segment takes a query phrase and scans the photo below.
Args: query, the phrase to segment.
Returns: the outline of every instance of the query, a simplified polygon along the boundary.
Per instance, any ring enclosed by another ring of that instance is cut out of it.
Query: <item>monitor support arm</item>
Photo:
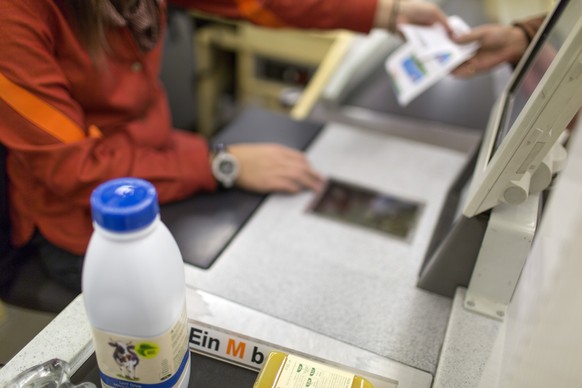
[[[525,202],[519,205],[500,204],[492,210],[489,221],[466,294],[464,305],[466,309],[500,320],[503,319],[530,250],[537,224],[540,208],[540,194],[529,195]]]

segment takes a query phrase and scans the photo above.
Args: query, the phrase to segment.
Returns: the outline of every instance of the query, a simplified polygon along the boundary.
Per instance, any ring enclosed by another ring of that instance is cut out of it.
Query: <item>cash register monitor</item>
[[[494,207],[500,203],[518,204],[524,202],[529,194],[545,189],[565,156],[565,151],[558,149],[557,140],[582,105],[582,0],[563,0],[558,2],[542,26],[515,70],[506,88],[494,106],[483,141],[463,211],[465,216],[471,217]]]

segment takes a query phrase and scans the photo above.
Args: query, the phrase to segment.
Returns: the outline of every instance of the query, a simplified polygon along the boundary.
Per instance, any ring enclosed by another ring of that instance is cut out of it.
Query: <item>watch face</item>
[[[238,164],[236,160],[232,155],[225,152],[219,152],[215,157],[212,163],[212,169],[214,177],[225,187],[232,187],[238,175],[239,169]]]
[[[219,169],[221,172],[222,173],[229,176],[234,173],[235,169],[235,167],[231,160],[222,160],[220,164],[219,165]]]

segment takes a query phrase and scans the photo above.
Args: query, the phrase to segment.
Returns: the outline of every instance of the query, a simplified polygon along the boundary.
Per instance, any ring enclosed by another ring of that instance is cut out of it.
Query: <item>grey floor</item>
[[[13,306],[0,301],[0,369],[48,324],[55,316],[55,314],[29,310]]]

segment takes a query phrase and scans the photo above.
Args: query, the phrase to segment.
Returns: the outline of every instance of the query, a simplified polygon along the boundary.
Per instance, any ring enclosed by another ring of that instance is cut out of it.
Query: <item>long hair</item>
[[[103,3],[108,0],[65,0],[70,16],[70,22],[76,27],[81,42],[93,58],[99,57],[102,52],[106,47],[106,42],[105,31],[106,29]]]

